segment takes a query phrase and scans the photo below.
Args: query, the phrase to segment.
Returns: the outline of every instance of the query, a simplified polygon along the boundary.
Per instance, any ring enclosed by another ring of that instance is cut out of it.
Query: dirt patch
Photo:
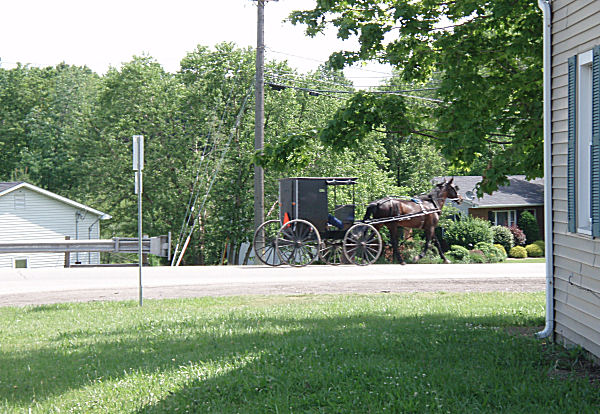
[[[585,379],[600,389],[600,366],[591,357],[587,352],[580,347],[566,348],[559,344],[546,341],[541,342],[544,358],[548,361],[551,368],[547,375],[551,378],[555,378],[563,380],[569,380],[575,378]],[[519,326],[509,326],[504,329],[506,333],[513,336],[533,338],[536,332],[541,332],[544,328],[544,326],[527,327]]]
[[[546,357],[552,362],[552,368],[548,374],[551,378],[566,379],[579,378],[588,381],[600,390],[600,366],[593,361],[586,351],[580,348],[568,349],[562,348],[559,344],[554,344],[552,348],[557,348],[546,352]]]

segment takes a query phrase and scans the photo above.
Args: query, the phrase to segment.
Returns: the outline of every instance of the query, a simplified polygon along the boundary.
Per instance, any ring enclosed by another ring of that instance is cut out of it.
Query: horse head
[[[462,196],[460,196],[459,191],[459,187],[453,183],[453,178],[449,179],[447,182],[445,178],[441,183],[437,184],[438,196],[439,198],[448,199],[446,198],[453,199],[459,205],[463,200]]]

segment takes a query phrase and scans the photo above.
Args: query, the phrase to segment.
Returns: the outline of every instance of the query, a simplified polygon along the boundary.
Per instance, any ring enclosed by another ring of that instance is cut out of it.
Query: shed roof
[[[100,216],[100,219],[110,219],[112,216],[72,200],[36,186],[25,182],[0,182],[0,197],[4,196],[12,192],[22,188],[25,188],[41,194],[76,208],[81,209],[96,215]]]
[[[476,185],[482,180],[482,176],[454,176],[454,184],[458,185],[460,194],[465,197],[468,191],[473,193],[472,199],[466,199],[476,208],[512,207],[527,206],[539,206],[544,204],[544,187],[543,178],[531,180],[527,180],[524,175],[512,175],[507,177],[510,184],[501,187],[490,195],[486,194],[480,198],[476,196]]]

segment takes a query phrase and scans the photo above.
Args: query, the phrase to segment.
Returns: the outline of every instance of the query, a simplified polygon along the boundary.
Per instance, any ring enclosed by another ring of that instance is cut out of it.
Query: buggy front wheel
[[[292,266],[299,267],[305,266],[314,262],[319,256],[321,241],[319,233],[314,225],[307,221],[299,219],[295,219],[286,223],[280,228],[276,242],[276,247],[283,262]]]
[[[376,262],[382,251],[382,240],[378,231],[371,225],[364,223],[358,223],[351,227],[346,233],[343,240],[343,250],[344,254],[349,261],[357,265],[368,265]]]

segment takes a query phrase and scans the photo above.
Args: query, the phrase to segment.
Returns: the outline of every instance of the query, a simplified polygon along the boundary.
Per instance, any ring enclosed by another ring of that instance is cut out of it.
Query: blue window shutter
[[[576,193],[575,189],[576,181],[576,141],[577,113],[576,102],[577,95],[576,91],[577,83],[577,56],[573,56],[568,59],[568,156],[567,177],[568,227],[569,232],[576,232]]]
[[[593,51],[593,60],[592,73],[593,77],[592,84],[592,137],[591,160],[591,205],[592,227],[592,237],[600,237],[600,46],[596,46]]]

